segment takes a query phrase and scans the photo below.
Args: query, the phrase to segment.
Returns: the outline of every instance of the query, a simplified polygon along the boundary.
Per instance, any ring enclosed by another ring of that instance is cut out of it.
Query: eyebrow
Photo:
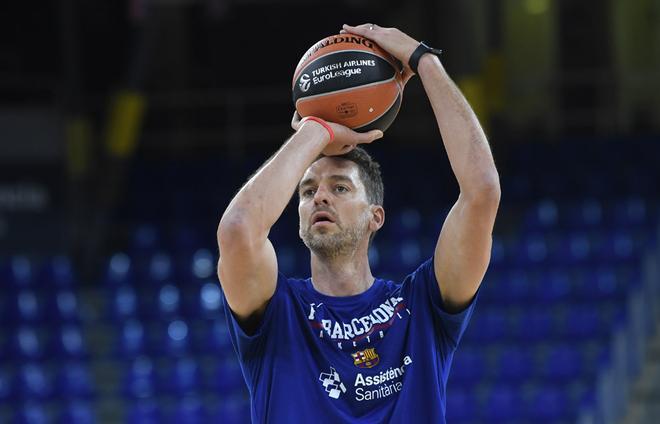
[[[355,186],[351,178],[344,175],[334,174],[336,175],[332,175],[328,178],[334,181],[341,181],[349,183],[353,186]],[[298,188],[299,190],[306,186],[311,185],[313,185],[316,181],[315,179],[310,177],[305,179],[299,184]]]

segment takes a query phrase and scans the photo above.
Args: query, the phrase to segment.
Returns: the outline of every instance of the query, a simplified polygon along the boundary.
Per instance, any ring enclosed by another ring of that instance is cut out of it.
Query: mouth
[[[313,225],[327,223],[334,223],[335,221],[330,213],[326,212],[318,212],[314,214],[313,215],[311,220]]]

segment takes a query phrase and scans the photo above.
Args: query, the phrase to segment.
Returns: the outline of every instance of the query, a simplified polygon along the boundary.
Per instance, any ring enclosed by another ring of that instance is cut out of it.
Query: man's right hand
[[[343,125],[327,121],[326,122],[332,129],[334,133],[334,139],[322,152],[323,155],[328,156],[342,155],[351,151],[359,144],[368,144],[382,137],[384,132],[377,130],[373,130],[363,133],[357,132]],[[302,125],[300,116],[295,110],[292,120],[291,125],[294,130],[298,131]],[[322,125],[314,121],[308,120],[302,124],[318,125]]]

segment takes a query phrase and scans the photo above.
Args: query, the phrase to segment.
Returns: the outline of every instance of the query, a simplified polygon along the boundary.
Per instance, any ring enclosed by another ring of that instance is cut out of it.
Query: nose
[[[319,186],[314,194],[314,202],[316,205],[323,204],[328,205],[329,203],[329,193],[324,187],[320,186]]]

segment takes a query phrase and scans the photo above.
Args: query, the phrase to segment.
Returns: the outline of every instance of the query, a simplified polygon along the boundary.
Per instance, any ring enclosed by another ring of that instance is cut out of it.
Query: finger
[[[291,127],[295,130],[298,130],[300,123],[301,118],[297,111],[298,110],[295,110],[293,115],[291,123]]]
[[[345,24],[341,27],[348,32],[363,36],[368,38],[372,38],[375,34],[375,32],[379,27],[374,24],[365,23],[367,24],[363,24],[356,26],[352,26]]]
[[[383,137],[383,132],[380,130],[371,130],[371,131],[364,133],[359,133],[358,140],[358,144],[367,144],[372,142],[378,139]]]
[[[415,74],[413,71],[406,67],[404,71],[402,77],[404,87],[408,82]]]

